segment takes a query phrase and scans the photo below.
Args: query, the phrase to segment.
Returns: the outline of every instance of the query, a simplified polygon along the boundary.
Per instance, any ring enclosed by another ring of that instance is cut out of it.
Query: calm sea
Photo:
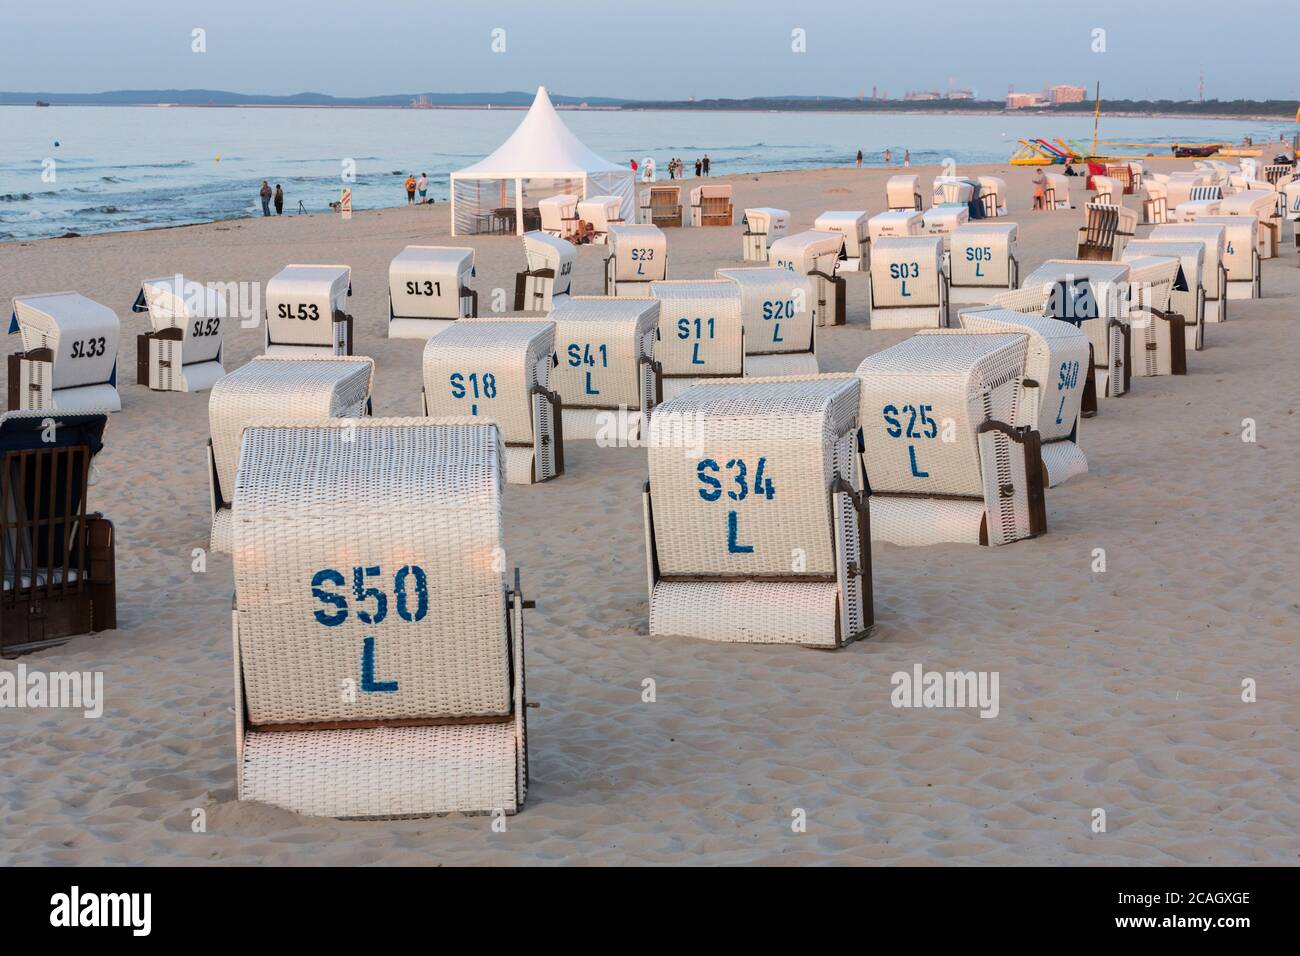
[[[262,179],[284,186],[287,215],[300,209],[319,211],[338,198],[344,169],[354,169],[353,200],[356,210],[404,204],[403,181],[408,173],[428,173],[434,198],[447,198],[449,173],[490,153],[514,128],[524,114],[514,110],[432,110],[38,107],[0,107],[0,240],[137,229],[240,217],[259,212],[258,188]],[[1006,161],[1020,137],[1068,137],[1087,143],[1093,134],[1091,117],[564,111],[563,119],[594,151],[618,163],[654,156],[662,176],[669,157],[693,158],[709,153],[715,174],[850,164],[860,147],[871,164],[881,164],[887,145],[899,159],[910,148],[913,164],[934,164],[950,156],[959,163]],[[1103,139],[1149,142],[1271,140],[1290,136],[1294,124],[1251,121],[1103,117]]]

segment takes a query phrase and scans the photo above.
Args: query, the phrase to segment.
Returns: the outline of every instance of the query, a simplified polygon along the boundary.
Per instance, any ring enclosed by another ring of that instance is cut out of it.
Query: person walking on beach
[[[858,149],[856,157],[856,165],[858,169],[862,168],[864,158],[863,153],[861,149]]]
[[[886,166],[891,165],[892,161],[892,154],[890,148],[887,147],[884,153],[884,161]]]
[[[703,174],[707,178],[710,174],[710,158],[706,152],[702,162]]]
[[[269,205],[273,194],[268,182],[263,179],[260,189],[260,196],[264,218],[271,216]]]
[[[904,160],[904,168],[910,167],[910,150],[905,149]]]
[[[1047,181],[1042,168],[1037,168],[1035,175],[1031,181],[1034,187],[1032,210],[1038,210],[1045,209],[1045,189]]]
[[[698,179],[701,175],[701,160],[697,158],[695,161],[695,175]]]
[[[413,205],[415,201],[416,181],[413,174],[409,174],[405,182],[405,187],[408,200],[408,205]]]
[[[274,203],[276,215],[279,216],[283,214],[284,198],[283,192],[280,184],[276,184],[274,192]]]
[[[427,176],[423,171],[417,182],[417,187],[420,199],[420,203],[425,204],[428,186]]]
[[[669,174],[670,180],[675,179],[675,159],[670,159],[667,167]]]

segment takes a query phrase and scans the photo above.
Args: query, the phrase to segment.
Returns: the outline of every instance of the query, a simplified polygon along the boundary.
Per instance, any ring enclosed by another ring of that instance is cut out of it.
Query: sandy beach
[[[1300,274],[1288,231],[1281,258],[1264,262],[1263,300],[1230,302],[1228,323],[1207,326],[1205,351],[1188,354],[1188,376],[1141,379],[1079,428],[1091,472],[1047,493],[1048,534],[1005,547],[872,548],[876,625],[869,639],[831,653],[784,646],[725,645],[649,636],[640,488],[647,472],[644,449],[566,445],[567,474],[547,484],[506,489],[507,551],[536,607],[526,636],[531,783],[525,808],[498,834],[487,816],[356,823],[306,817],[236,800],[230,621],[233,575],[228,555],[209,555],[204,573],[192,571],[193,549],[208,547],[207,394],[154,393],[135,383],[135,337],[148,323],[129,311],[142,279],[181,272],[190,280],[264,282],[289,262],[349,264],[358,352],[376,359],[375,415],[419,414],[421,342],[386,339],[388,263],[407,243],[473,245],[482,311],[523,265],[516,237],[449,238],[447,205],[330,215],[256,218],[165,230],[0,244],[0,302],[22,294],[73,289],[116,309],[123,323],[118,380],[124,409],[111,417],[90,503],[117,525],[118,629],[21,659],[29,669],[103,671],[106,701],[99,720],[66,711],[0,710],[0,862],[11,864],[1235,864],[1300,862],[1300,597],[1300,421],[1295,376],[1300,364]],[[795,231],[827,209],[883,210],[885,171],[844,169],[733,176],[736,209],[762,205],[790,208]],[[998,671],[1001,713],[985,720],[972,710],[895,709],[890,674],[923,669]],[[1030,169],[962,167],[1007,178],[1011,220],[1019,223],[1023,275],[1047,258],[1072,257],[1086,192],[1073,180],[1074,211],[1030,212]],[[822,371],[844,371],[911,333],[869,329],[866,275],[848,274],[848,325],[818,331]],[[669,278],[703,278],[741,261],[740,225],[729,228],[668,230]],[[231,371],[262,351],[263,329],[227,324],[224,364]],[[580,248],[574,291],[601,292],[603,246]],[[1092,832],[1093,808],[1106,809],[1107,832]],[[1258,701],[1242,702],[1243,679],[1257,681]],[[657,702],[642,703],[643,679],[655,679]],[[1256,421],[1257,442],[1242,442],[1244,418]],[[1095,548],[1106,549],[1107,571],[1092,572]],[[806,811],[806,833],[791,830],[796,810]],[[927,191],[937,168],[914,168]],[[206,831],[192,830],[195,809],[204,810]]]

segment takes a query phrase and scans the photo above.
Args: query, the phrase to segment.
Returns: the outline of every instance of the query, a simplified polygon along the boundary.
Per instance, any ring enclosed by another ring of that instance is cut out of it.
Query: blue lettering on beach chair
[[[391,693],[398,691],[398,681],[376,681],[375,676],[375,637],[364,637],[361,667],[361,688],[364,692],[373,693]]]
[[[738,543],[738,512],[731,509],[728,513],[728,551],[731,553],[752,553],[755,548],[751,545],[742,545]]]
[[[914,477],[923,478],[929,477],[929,473],[920,471],[918,465],[914,445],[909,445],[909,453],[911,472]]]

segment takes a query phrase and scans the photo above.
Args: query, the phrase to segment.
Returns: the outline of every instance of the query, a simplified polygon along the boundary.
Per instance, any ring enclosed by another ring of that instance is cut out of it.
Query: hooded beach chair
[[[1258,251],[1261,260],[1277,257],[1281,241],[1281,217],[1277,214],[1277,192],[1258,189],[1249,189],[1225,198],[1220,204],[1219,213],[1224,216],[1253,217],[1260,223],[1257,232]]]
[[[1171,223],[1195,223],[1201,218],[1221,215],[1222,199],[1197,199],[1187,201],[1176,206],[1170,218]]]
[[[351,355],[353,351],[353,318],[346,310],[348,297],[352,295],[350,267],[345,265],[314,265],[290,264],[272,278],[265,286],[266,312],[265,354],[272,356],[291,355]]]
[[[1117,195],[1125,195],[1134,193],[1135,178],[1133,170],[1127,162],[1118,164],[1108,163],[1106,167],[1106,178],[1111,179]]]
[[[939,176],[934,179],[931,200],[931,207],[937,207],[948,205],[962,205],[968,207],[976,198],[979,183],[963,177],[947,176]]]
[[[622,197],[604,195],[586,198],[577,204],[578,217],[592,226],[593,232],[593,242],[601,244],[606,243],[610,226],[624,224],[622,213]]]
[[[1044,206],[1046,210],[1068,209],[1072,208],[1069,189],[1070,183],[1069,177],[1056,173],[1045,173]]]
[[[1018,226],[1014,223],[993,223],[977,222],[961,225],[952,233],[949,259],[950,297],[952,302],[987,302],[989,297],[999,291],[1018,288],[1019,282],[1019,263],[1017,253]]]
[[[1128,325],[1129,267],[1123,263],[1082,260],[1048,260],[1023,280],[1023,289],[1041,291],[1047,295],[1046,313],[1053,318],[1069,322],[1079,327],[1087,337],[1092,348],[1094,397],[1117,397],[1129,391],[1131,376],[1131,335]],[[1090,411],[1091,401],[1085,396],[1085,413]]]
[[[742,251],[744,261],[767,263],[769,259],[768,253],[771,244],[786,234],[790,216],[789,211],[770,207],[745,208],[742,219]]]
[[[1192,237],[1158,239],[1152,238],[1134,241],[1125,252],[1124,262],[1144,260],[1149,257],[1170,257],[1179,260],[1180,269],[1170,292],[1168,310],[1182,316],[1186,351],[1203,349],[1205,322],[1208,316],[1206,278],[1209,273],[1209,259],[1211,248],[1203,240]]]
[[[1205,245],[1203,272],[1201,278],[1205,294],[1204,321],[1214,323],[1227,321],[1226,294],[1227,281],[1225,264],[1226,248],[1226,231],[1224,227],[1213,223],[1199,221],[1192,223],[1172,223],[1155,227],[1148,237],[1148,241],[1199,241]],[[1148,246],[1148,254],[1160,254],[1151,252]]]
[[[745,373],[748,378],[791,375],[816,375],[819,370],[815,349],[815,312],[816,294],[813,279],[778,267],[717,269],[716,277],[733,282],[739,290],[744,333]]]
[[[867,488],[872,540],[907,546],[952,543],[1002,545],[1043,533],[1047,529],[1039,433],[1016,423],[1028,340],[1027,333],[982,333],[929,329],[864,359],[856,371],[861,390],[862,464]]]
[[[1093,201],[1110,205],[1120,205],[1122,201],[1123,189],[1122,185],[1112,178],[1104,175],[1093,175],[1090,179],[1096,194]]]
[[[105,412],[60,412],[44,409],[0,413],[0,550],[3,554],[3,591],[0,595],[0,655],[6,658],[62,644],[77,635],[116,628],[115,545],[112,523],[97,512],[89,512],[87,498],[93,459],[102,448],[107,416]]]
[[[640,202],[641,224],[663,227],[682,227],[681,187],[673,185],[651,186],[641,191]]]
[[[503,557],[502,452],[496,427],[471,420],[402,418],[255,424],[244,433],[234,507],[234,581],[233,634],[237,796],[308,815],[344,818],[395,818],[455,812],[513,814],[523,806],[527,785],[523,610],[529,606]]]
[[[475,273],[473,248],[464,247],[408,246],[390,262],[388,281],[389,307],[388,337],[424,340],[444,330],[457,320],[478,315],[478,293],[468,286]]]
[[[1165,180],[1167,209],[1171,212],[1180,205],[1195,198],[1202,199],[1219,198],[1202,192],[1193,197],[1193,190],[1210,188],[1213,184],[1213,177],[1207,172],[1200,170],[1171,172]]]
[[[854,460],[858,428],[858,386],[851,375],[705,381],[656,409],[651,419],[647,480],[644,493],[651,635],[672,635],[724,642],[787,643],[833,649],[866,635],[873,622],[871,559],[866,507]]]
[[[982,175],[977,177],[980,187],[980,200],[983,206],[983,213],[985,218],[994,218],[1007,216],[1007,202],[1008,190],[1006,181],[999,177]]]
[[[560,194],[539,200],[538,205],[541,223],[540,231],[559,239],[566,240],[577,234],[580,217],[579,212],[580,197],[572,194]]]
[[[1079,229],[1076,258],[1083,260],[1108,261],[1117,258],[1116,251],[1120,207],[1111,204],[1090,202],[1085,204],[1086,214],[1086,224]]]
[[[235,493],[241,434],[250,422],[271,418],[289,423],[327,418],[354,418],[369,414],[375,362],[367,357],[321,355],[317,356],[259,356],[226,376],[213,386],[208,405],[210,436],[207,447],[211,518],[210,549],[215,552],[231,552],[231,502]]]
[[[651,287],[651,294],[659,303],[658,337],[655,354],[662,370],[662,402],[672,399],[693,385],[707,378],[740,377],[746,373],[744,326],[741,289],[737,282],[726,279],[655,282]]]
[[[1145,183],[1146,197],[1143,201],[1142,210],[1142,224],[1161,224],[1169,221],[1168,192],[1167,181],[1148,178]]]
[[[1255,216],[1221,216],[1203,217],[1196,224],[1202,226],[1222,226],[1224,230],[1224,251],[1223,262],[1225,280],[1224,293],[1227,299],[1250,299],[1262,297],[1262,272],[1259,248],[1260,221]]]
[[[50,409],[62,412],[121,411],[121,401],[117,388],[117,358],[121,322],[113,310],[74,291],[14,297],[9,334],[20,334],[23,350],[8,356],[8,410]]]
[[[918,210],[893,210],[876,214],[868,219],[868,237],[871,242],[884,237],[905,237],[922,235],[924,228],[924,213]]]
[[[557,301],[547,318],[555,324],[555,345],[558,362],[551,375],[551,385],[561,400],[564,439],[602,439],[613,436],[635,439],[660,397],[661,371],[655,356],[660,306],[656,299],[579,296],[567,296]]]
[[[923,207],[922,193],[919,183],[919,177],[915,175],[893,175],[886,181],[886,189],[887,209],[891,211],[922,211]]]
[[[868,227],[869,217],[865,211],[827,211],[818,216],[814,223],[814,231],[838,233],[844,237],[844,258],[838,262],[837,272],[859,272],[866,271],[869,259],[870,232]]]
[[[815,320],[817,325],[843,325],[846,321],[846,279],[837,273],[846,256],[844,237],[841,233],[816,230],[810,230],[786,236],[771,245],[769,251],[769,261],[772,266],[812,277],[816,291]]]
[[[577,249],[572,243],[538,231],[525,233],[522,237],[526,269],[516,274],[514,310],[520,312],[549,312],[555,304],[569,297],[573,271],[576,263]]]
[[[733,192],[731,184],[703,184],[692,188],[690,195],[691,209],[691,225],[696,227],[711,226],[730,226],[734,224]]]
[[[1039,433],[1046,484],[1050,488],[1088,470],[1087,460],[1079,445],[1078,428],[1090,365],[1090,344],[1081,330],[1072,324],[1038,314],[1026,314],[996,307],[961,310],[959,317],[963,330],[981,333],[1022,333],[1027,335],[1024,370],[1020,381],[1021,393],[1017,400],[1017,415],[1010,425],[1027,427]]]
[[[555,352],[555,324],[547,320],[501,320],[485,318],[464,320],[426,343],[422,361],[422,391],[424,414],[431,417],[475,417],[497,423],[504,447],[505,477],[512,484],[528,484],[550,480],[564,473],[562,400],[552,388],[551,375],[558,362]]]
[[[967,205],[954,203],[933,206],[923,214],[922,231],[924,235],[935,235],[943,237],[945,250],[949,247],[949,238],[955,230],[969,221],[969,210]]]
[[[608,250],[605,261],[605,294],[612,296],[650,297],[650,283],[666,279],[667,243],[665,235],[657,225],[624,225],[611,227],[607,239]]]
[[[226,303],[220,291],[196,282],[187,282],[178,274],[174,276],[145,280],[132,308],[134,313],[147,312],[151,326],[151,331],[137,336],[137,383],[158,391],[206,391],[225,374],[222,362],[223,324],[228,315]]]
[[[1130,269],[1130,303],[1129,320],[1133,360],[1132,376],[1186,375],[1186,338],[1184,316],[1170,310],[1171,291],[1178,285],[1186,287],[1180,258],[1172,256],[1137,256],[1126,259]]]
[[[872,243],[870,263],[870,321],[872,329],[927,328],[946,327],[949,323],[949,300],[948,279],[943,268],[943,240],[939,235],[903,238],[887,237]]]

